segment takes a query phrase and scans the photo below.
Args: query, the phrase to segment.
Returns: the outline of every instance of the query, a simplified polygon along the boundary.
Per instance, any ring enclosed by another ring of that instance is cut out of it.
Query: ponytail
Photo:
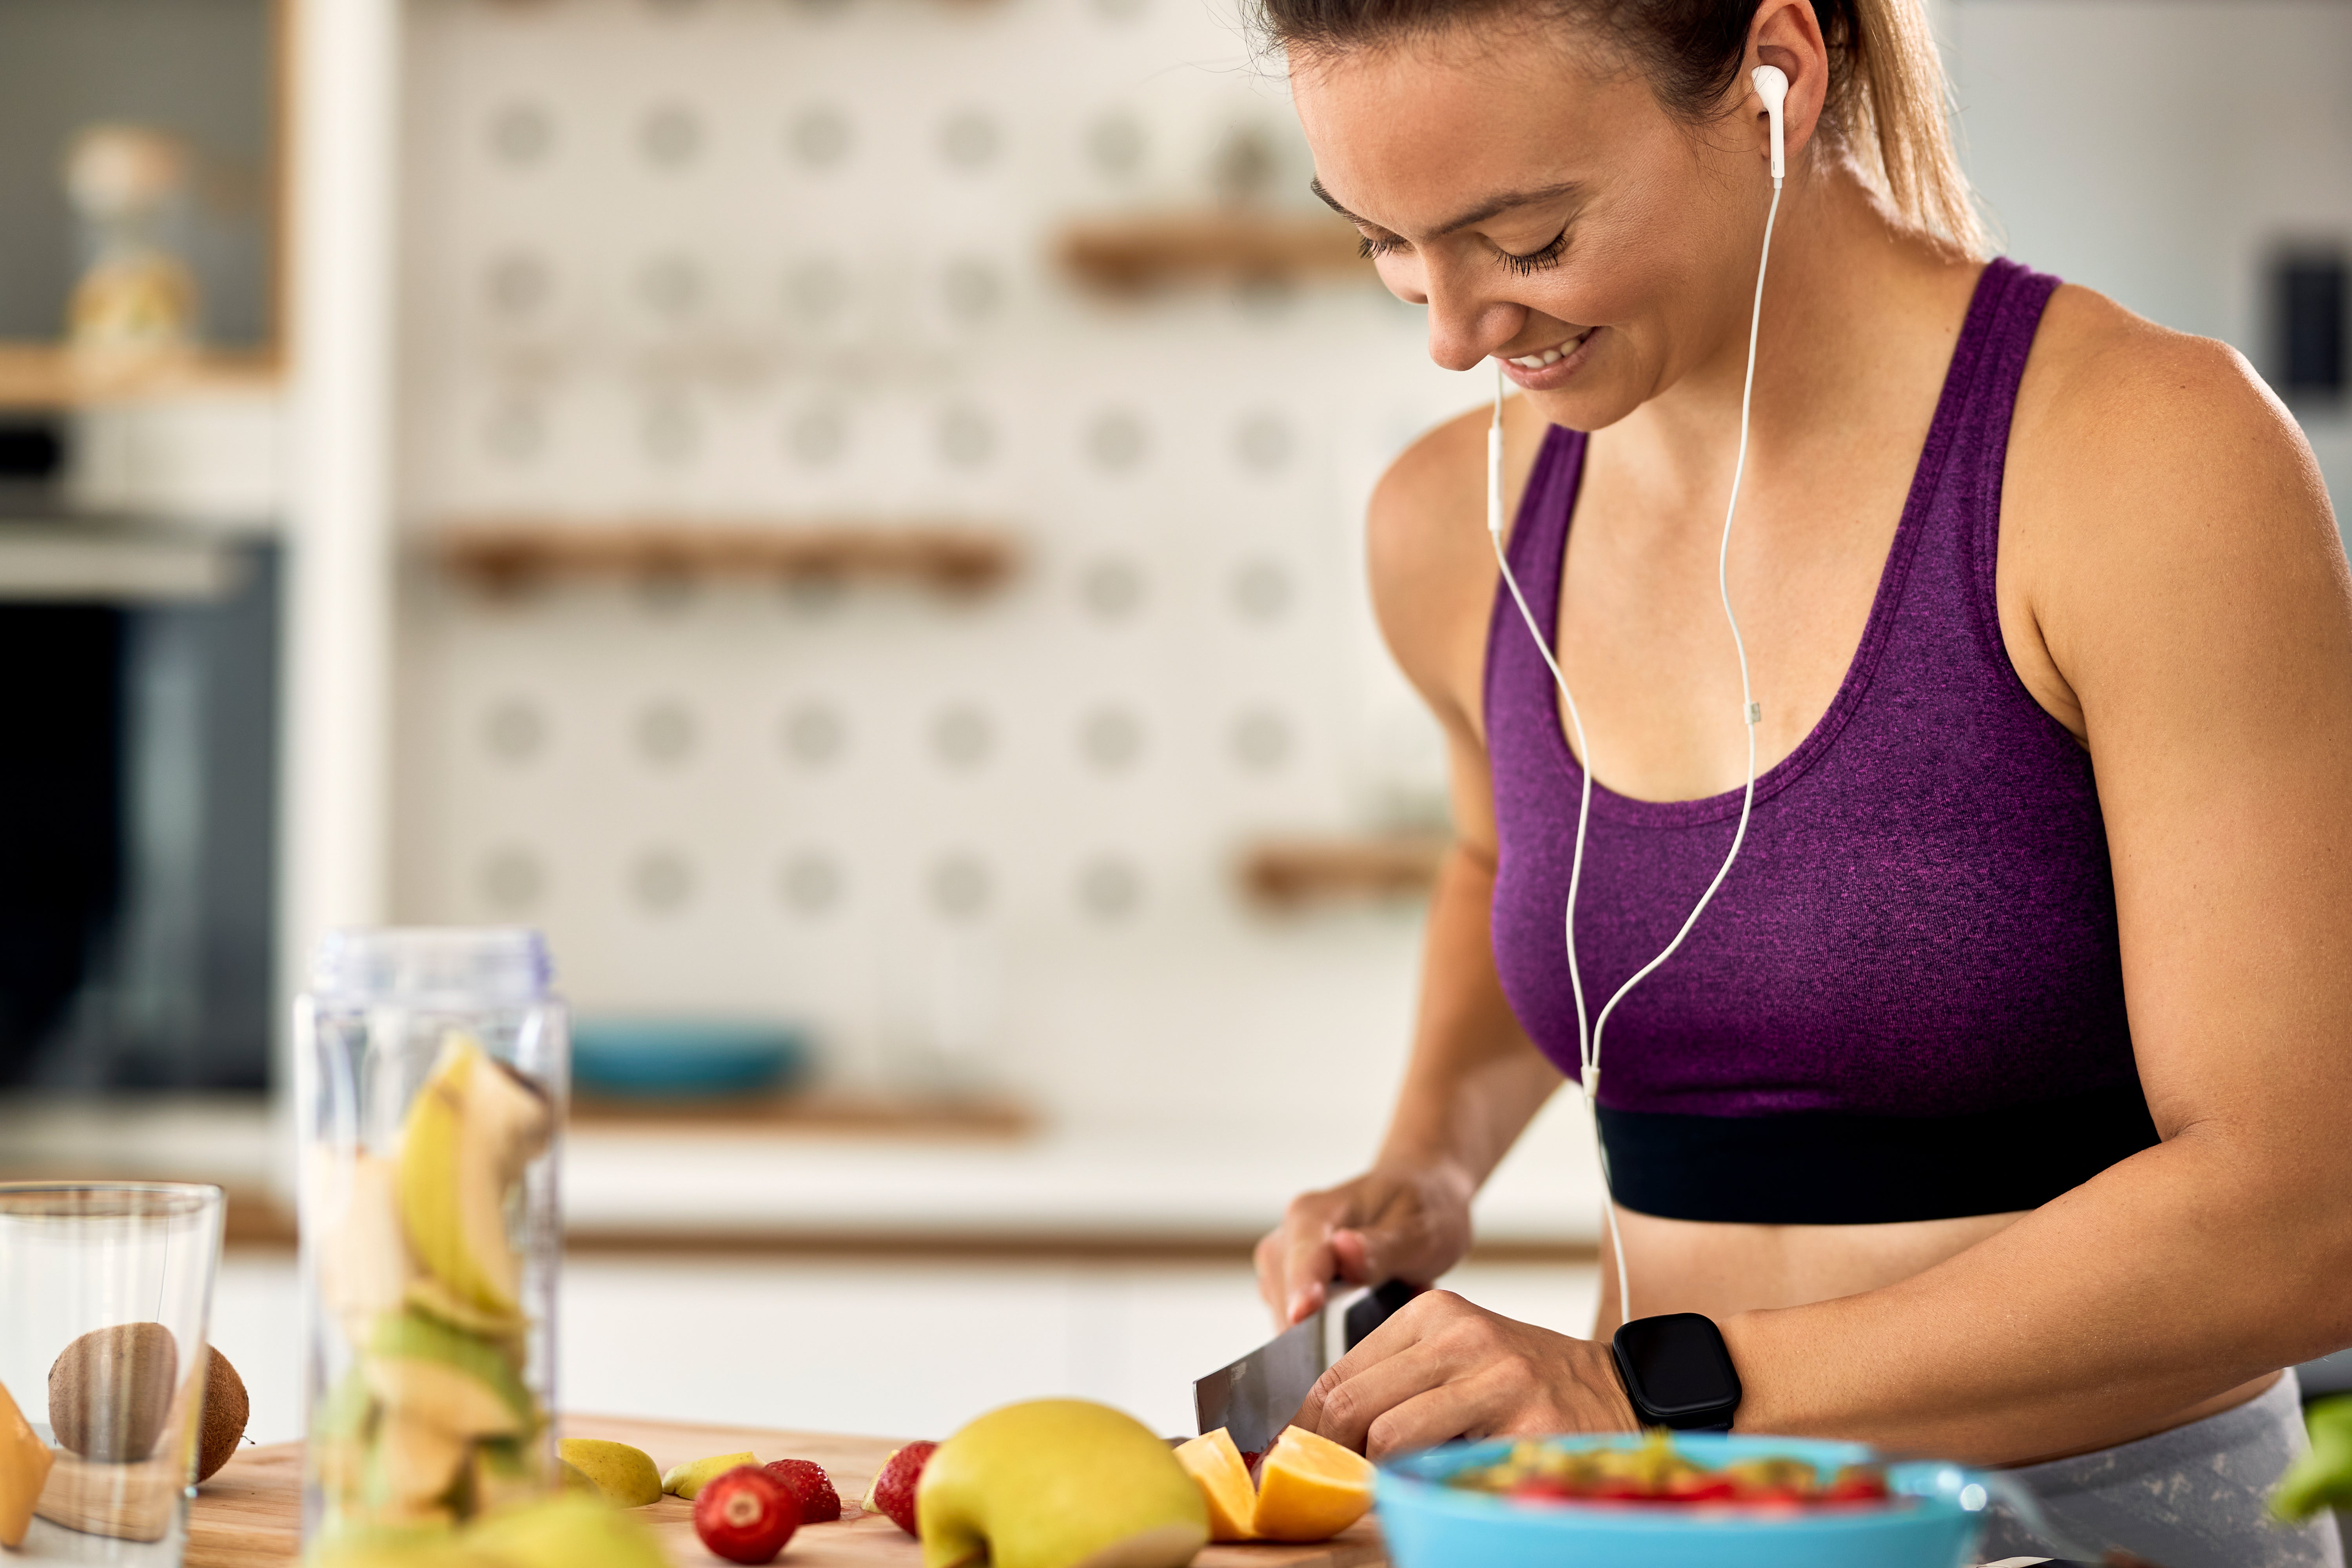
[[[1948,85],[1921,0],[1816,0],[1817,14],[1844,9],[1843,90],[1829,107],[1834,133],[1867,184],[1883,196],[1901,222],[1956,250],[1975,257],[1988,249],[1988,238],[1954,148],[1948,121]]]

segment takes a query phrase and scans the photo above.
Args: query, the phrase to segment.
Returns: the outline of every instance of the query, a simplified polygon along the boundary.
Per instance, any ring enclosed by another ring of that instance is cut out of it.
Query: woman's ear
[[[1789,84],[1782,116],[1785,152],[1790,165],[1794,166],[1817,129],[1827,97],[1830,57],[1811,0],[1763,0],[1751,21],[1748,48],[1740,78],[1754,131],[1758,153],[1769,161],[1770,150],[1769,124],[1762,100],[1748,84],[1755,68],[1772,65],[1782,72]]]

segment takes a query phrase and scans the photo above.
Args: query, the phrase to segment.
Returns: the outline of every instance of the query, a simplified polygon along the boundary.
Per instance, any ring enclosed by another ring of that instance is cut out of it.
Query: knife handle
[[[1343,1314],[1342,1352],[1352,1350],[1384,1323],[1398,1310],[1427,1288],[1394,1279],[1380,1284],[1350,1304]]]

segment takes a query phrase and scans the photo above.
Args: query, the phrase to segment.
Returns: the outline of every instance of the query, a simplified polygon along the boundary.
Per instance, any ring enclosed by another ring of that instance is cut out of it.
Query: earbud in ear
[[[1750,74],[1754,87],[1768,110],[1770,135],[1770,174],[1777,186],[1785,175],[1784,106],[1789,88],[1788,79],[1780,68],[1762,64]]]

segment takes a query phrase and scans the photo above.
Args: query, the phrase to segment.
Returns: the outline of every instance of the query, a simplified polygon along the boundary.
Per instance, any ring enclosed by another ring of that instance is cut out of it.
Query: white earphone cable
[[[1775,177],[1752,305],[1734,474],[1718,549],[1718,592],[1734,642],[1742,685],[1742,721],[1747,739],[1747,770],[1741,808],[1733,840],[1718,869],[1671,941],[1616,990],[1588,1030],[1585,1001],[1574,933],[1574,921],[1595,770],[1580,712],[1549,639],[1544,636],[1509,565],[1503,540],[1503,406],[1505,378],[1498,360],[1493,416],[1488,434],[1488,529],[1501,575],[1563,700],[1574,734],[1582,777],[1564,922],[1568,962],[1576,1010],[1580,1087],[1600,1151],[1604,1189],[1612,1187],[1605,1148],[1600,1142],[1597,1115],[1602,1032],[1612,1013],[1628,994],[1678,950],[1726,879],[1741,848],[1753,808],[1759,705],[1755,701],[1744,643],[1727,588],[1727,550],[1745,470],[1762,297],[1782,182]],[[1617,1276],[1621,1323],[1633,1319],[1624,1251],[1616,1223],[1613,1190],[1603,1209]]]

